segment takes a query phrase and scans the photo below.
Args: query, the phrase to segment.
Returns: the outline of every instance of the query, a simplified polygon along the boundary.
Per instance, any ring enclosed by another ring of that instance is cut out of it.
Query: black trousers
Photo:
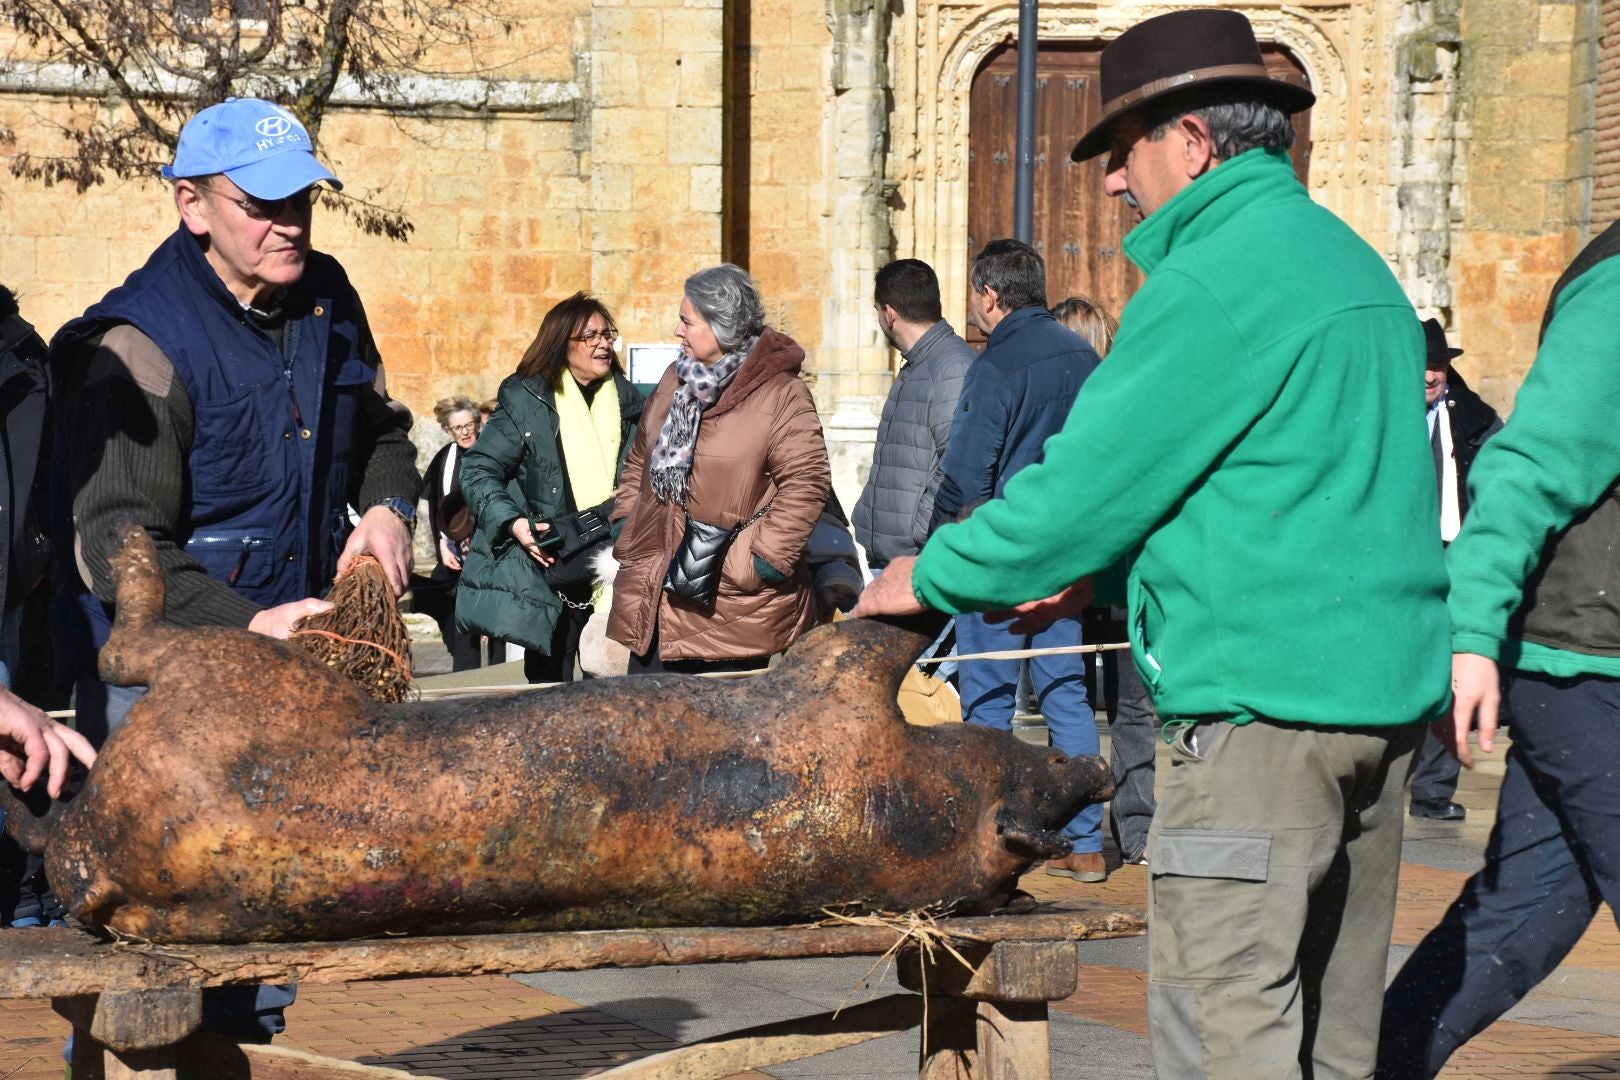
[[[582,633],[593,609],[574,605],[587,605],[592,598],[594,583],[588,582],[580,585],[562,587],[560,594],[565,600],[554,630],[549,650],[526,649],[524,656],[524,672],[528,683],[564,683],[574,681],[576,663]]]
[[[1377,1076],[1382,1080],[1424,1080],[1437,1075],[1453,1052],[1511,1008],[1557,967],[1586,931],[1603,901],[1620,912],[1620,789],[1612,775],[1620,755],[1620,679],[1595,677],[1568,679],[1516,672],[1508,682],[1515,727],[1484,867],[1467,881],[1458,900],[1408,959],[1385,995]]]

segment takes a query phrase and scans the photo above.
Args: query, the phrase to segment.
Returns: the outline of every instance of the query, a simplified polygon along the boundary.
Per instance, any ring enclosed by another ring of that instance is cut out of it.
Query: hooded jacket
[[[654,497],[645,463],[662,430],[678,385],[674,368],[667,371],[647,403],[616,492],[613,520],[623,524],[614,552],[619,564],[607,636],[643,655],[657,637],[662,660],[755,658],[782,651],[816,622],[816,607],[810,574],[801,555],[831,490],[829,459],[812,395],[799,374],[805,355],[800,345],[767,326],[731,383],[702,415],[689,479],[686,509],[676,502],[662,503]],[[712,613],[664,592],[661,585],[685,531],[686,512],[706,523],[732,528],[768,506],[766,513],[742,530],[726,553],[717,600]]]

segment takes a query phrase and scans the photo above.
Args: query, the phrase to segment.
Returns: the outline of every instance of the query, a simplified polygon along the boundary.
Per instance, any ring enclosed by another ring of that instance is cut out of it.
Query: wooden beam
[[[956,952],[972,966],[967,967],[946,949],[935,947],[930,960],[917,947],[903,951],[896,968],[901,986],[914,991],[999,1002],[1043,1002],[1066,999],[1077,990],[1079,966],[1077,946],[1073,941],[1004,941],[991,944],[973,943],[956,946]]]
[[[174,1045],[200,1028],[202,1013],[201,990],[192,988],[164,988],[135,992],[118,992],[53,998],[53,1009],[69,1021],[76,1030],[85,1032],[102,1045],[119,1052],[147,1050]]]
[[[919,1080],[975,1080],[978,1076],[979,1053],[977,1046],[975,1006],[973,1002],[957,997],[930,996],[919,1058]]]
[[[179,1075],[171,1048],[157,1050],[119,1051],[107,1050],[105,1054],[104,1080],[178,1080]]]
[[[533,972],[884,953],[902,937],[902,931],[883,925],[828,924],[754,928],[685,928],[383,939],[327,943],[261,944],[201,946],[111,943],[72,928],[42,929],[25,934],[0,935],[0,998],[56,997],[186,986],[238,985],[263,982],[330,983],[383,978]],[[1146,925],[1138,912],[1117,910],[1096,900],[1052,906],[1027,914],[942,920],[938,927],[963,939],[988,941],[1067,941],[1142,935]]]
[[[596,1075],[603,1080],[721,1080],[749,1070],[765,1068],[858,1044],[916,1026],[922,1020],[923,1004],[921,997],[909,993],[891,995],[840,1010],[727,1033],[633,1061]]]
[[[976,1010],[976,1041],[979,1058],[978,1080],[1052,1080],[1048,1009],[1046,1002],[1001,1003],[980,1001]]]
[[[438,1080],[431,1076],[325,1057],[287,1047],[238,1043],[220,1036],[203,1034],[193,1037],[179,1047],[177,1056],[182,1074],[189,1076],[206,1077],[210,1080]]]

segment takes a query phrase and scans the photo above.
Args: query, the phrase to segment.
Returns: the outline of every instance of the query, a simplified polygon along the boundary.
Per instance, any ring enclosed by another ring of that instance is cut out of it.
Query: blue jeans
[[[1047,724],[1054,745],[1069,756],[1096,755],[1101,747],[1094,712],[1086,696],[1085,669],[1088,653],[1030,658],[1029,665],[1038,707]],[[1011,732],[1021,660],[968,660],[959,664],[958,681],[964,721]],[[960,615],[955,619],[959,654],[1082,645],[1082,627],[1078,619],[1062,619],[1037,634],[1015,634],[1002,624],[990,625],[981,614]],[[1102,803],[1083,808],[1062,830],[1077,854],[1101,852]]]
[[[1563,679],[1515,672],[1507,688],[1515,726],[1484,868],[1470,878],[1440,924],[1419,945],[1385,994],[1378,1073],[1380,1080],[1435,1077],[1454,1051],[1516,1004],[1560,963],[1585,932],[1603,900],[1620,912],[1620,789],[1611,775],[1620,756],[1620,680],[1603,678]]]

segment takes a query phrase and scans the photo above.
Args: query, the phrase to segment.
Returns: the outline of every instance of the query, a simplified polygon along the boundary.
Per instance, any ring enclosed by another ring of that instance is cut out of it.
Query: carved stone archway
[[[924,0],[895,19],[891,47],[895,97],[891,169],[899,204],[892,218],[897,250],[932,263],[938,274],[947,311],[961,311],[966,303],[969,99],[974,74],[991,50],[1017,36],[1017,4]],[[1378,44],[1381,34],[1392,33],[1399,4],[1393,0],[1371,4],[1308,1],[1284,7],[1276,3],[1226,4],[1249,16],[1260,39],[1287,47],[1302,64],[1319,98],[1312,116],[1313,154],[1310,184],[1317,199],[1347,219],[1385,253],[1391,251],[1394,192],[1389,144],[1392,115],[1394,58]],[[1039,23],[1041,41],[1107,41],[1145,18],[1186,7],[1187,3],[1043,3]]]

